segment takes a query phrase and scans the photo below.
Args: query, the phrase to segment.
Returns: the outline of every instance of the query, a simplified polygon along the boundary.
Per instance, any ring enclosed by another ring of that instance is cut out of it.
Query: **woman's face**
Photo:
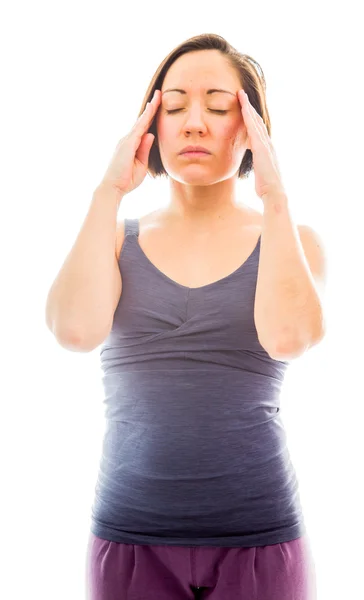
[[[237,94],[242,87],[237,74],[220,52],[216,50],[190,52],[181,56],[172,65],[166,75],[162,85],[162,98],[156,117],[157,139],[160,155],[164,168],[171,177],[186,183],[198,179],[206,182],[226,179],[237,173],[246,150],[246,138],[247,132],[243,119],[240,103]],[[200,145],[206,147],[212,154],[201,157],[184,157],[179,153],[187,145]],[[221,92],[207,93],[208,89],[223,89],[230,93]],[[186,93],[174,91],[167,92],[172,88],[183,89]]]

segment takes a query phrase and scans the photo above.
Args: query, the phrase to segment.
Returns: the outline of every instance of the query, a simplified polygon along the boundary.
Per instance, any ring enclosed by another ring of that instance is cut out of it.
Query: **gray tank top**
[[[297,479],[286,444],[286,437],[280,414],[280,394],[288,362],[272,360],[258,341],[254,320],[254,305],[260,250],[260,237],[251,255],[236,271],[217,281],[197,288],[189,288],[174,281],[160,271],[147,257],[138,243],[139,219],[125,219],[125,237],[119,260],[122,283],[122,294],[115,312],[112,330],[100,349],[105,411],[105,427],[100,465],[92,508],[91,531],[101,539],[123,543],[149,545],[250,547],[281,543],[301,537],[305,532]]]

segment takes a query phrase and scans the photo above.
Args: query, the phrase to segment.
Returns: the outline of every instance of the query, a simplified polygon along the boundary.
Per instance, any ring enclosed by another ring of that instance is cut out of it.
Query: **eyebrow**
[[[216,88],[212,88],[214,89],[208,89],[206,93],[207,94],[209,95],[217,92],[222,93],[227,93],[233,95],[233,96],[237,95],[227,90]],[[168,89],[163,92],[162,95],[168,92],[178,92],[182,94],[186,94],[187,93],[185,90],[177,88],[172,88],[174,89]]]

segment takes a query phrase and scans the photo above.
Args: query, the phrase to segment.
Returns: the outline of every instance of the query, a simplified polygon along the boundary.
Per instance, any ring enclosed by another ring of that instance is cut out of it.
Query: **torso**
[[[229,221],[223,222],[217,231],[206,234],[194,233],[171,218],[164,209],[155,211],[139,219],[139,246],[152,264],[169,278],[180,285],[192,288],[202,287],[224,278],[235,271],[244,263],[254,250],[261,232],[263,215],[249,207],[238,211]],[[116,243],[116,255],[119,257],[124,238],[124,227],[119,226]]]

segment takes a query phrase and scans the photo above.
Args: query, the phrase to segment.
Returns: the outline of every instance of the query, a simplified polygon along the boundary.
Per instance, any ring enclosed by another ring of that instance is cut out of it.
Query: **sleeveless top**
[[[122,293],[114,315],[112,330],[100,349],[105,411],[105,428],[91,519],[91,532],[102,539],[121,543],[151,545],[249,547],[276,544],[296,539],[305,533],[297,479],[288,451],[280,413],[280,394],[288,362],[271,359],[258,340],[254,319],[254,304],[260,252],[260,237],[251,255],[236,271],[217,281],[197,288],[189,288],[174,281],[160,271],[147,257],[138,242],[139,219],[125,219],[125,237],[119,260],[122,283]]]

